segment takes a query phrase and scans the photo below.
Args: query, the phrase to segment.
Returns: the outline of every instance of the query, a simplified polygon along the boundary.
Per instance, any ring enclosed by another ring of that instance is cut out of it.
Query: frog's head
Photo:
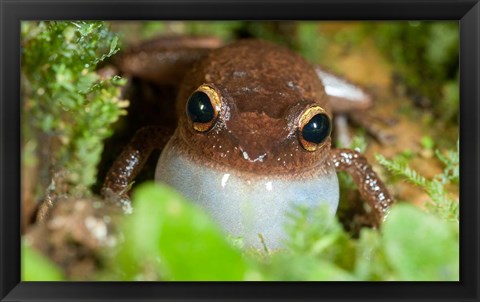
[[[300,56],[285,48],[259,40],[247,40],[213,51],[187,74],[182,84],[178,98],[177,114],[179,118],[179,130],[184,141],[190,148],[200,152],[204,158],[225,166],[261,174],[279,173],[288,174],[300,172],[324,161],[328,155],[330,145],[331,117],[324,88],[313,67]]]
[[[322,201],[330,204],[334,213],[338,202],[338,185],[334,168],[329,157],[331,141],[330,136],[332,123],[328,99],[323,85],[313,67],[301,57],[288,49],[258,40],[245,40],[213,51],[197,64],[186,75],[181,85],[177,101],[178,130],[162,155],[157,172],[157,177],[183,191],[186,195],[204,205],[233,233],[239,233],[245,224],[239,213],[250,207],[255,208],[254,215],[272,215],[272,219],[255,217],[255,221],[264,219],[257,231],[268,233],[274,229],[281,229],[280,223],[283,219],[278,218],[292,202],[314,205]]]

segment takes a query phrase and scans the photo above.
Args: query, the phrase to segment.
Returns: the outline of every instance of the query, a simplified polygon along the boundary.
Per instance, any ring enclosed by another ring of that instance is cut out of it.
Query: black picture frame
[[[480,97],[480,0],[335,0],[319,1],[299,0],[279,1],[261,0],[257,1],[179,0],[160,1],[148,0],[93,1],[83,0],[0,0],[1,25],[0,66],[0,88],[1,92],[0,109],[0,169],[1,173],[0,194],[0,295],[1,301],[58,301],[103,300],[107,301],[172,300],[290,300],[355,301],[359,300],[416,301],[479,301],[479,290],[479,177],[480,113],[479,109]],[[64,20],[68,19],[104,20],[229,20],[233,19],[256,20],[458,20],[460,24],[460,116],[460,170],[461,174],[460,191],[460,282],[207,282],[20,282],[20,56],[20,20]]]

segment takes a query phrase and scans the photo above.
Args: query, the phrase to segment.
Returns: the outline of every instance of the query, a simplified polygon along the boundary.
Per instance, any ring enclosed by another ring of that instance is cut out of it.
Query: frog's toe
[[[112,189],[108,188],[104,188],[102,191],[102,195],[104,199],[104,201],[112,205],[117,206],[122,209],[122,211],[126,214],[131,214],[132,210],[131,201],[128,195],[124,192],[119,194],[113,191]]]

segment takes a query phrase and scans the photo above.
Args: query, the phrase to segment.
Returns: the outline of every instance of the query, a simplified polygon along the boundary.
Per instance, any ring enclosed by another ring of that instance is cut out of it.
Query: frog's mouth
[[[157,166],[155,179],[173,187],[182,193],[193,202],[197,203],[219,223],[227,233],[235,237],[242,237],[246,246],[261,247],[262,243],[259,239],[259,233],[263,237],[268,248],[280,248],[285,237],[284,227],[286,220],[285,213],[295,205],[301,205],[313,208],[323,204],[328,206],[333,216],[336,211],[339,197],[338,181],[334,166],[330,165],[327,171],[323,170],[306,178],[279,178],[271,176],[264,176],[253,178],[246,177],[241,171],[235,170],[228,171],[200,164],[198,160],[194,161],[185,154],[175,149],[171,141],[163,151]]]

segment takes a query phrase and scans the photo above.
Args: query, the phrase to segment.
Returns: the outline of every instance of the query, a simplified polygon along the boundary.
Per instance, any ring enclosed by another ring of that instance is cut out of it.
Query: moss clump
[[[66,171],[68,183],[73,191],[88,192],[87,188],[96,181],[96,166],[99,160],[103,146],[102,141],[111,134],[110,126],[123,114],[128,103],[121,99],[119,87],[125,83],[118,77],[101,76],[95,71],[98,64],[118,51],[118,38],[108,30],[103,22],[23,22],[21,29],[22,51],[22,71],[23,142],[34,146],[34,152],[40,155],[39,168],[45,182],[49,183],[52,173],[62,170]]]

